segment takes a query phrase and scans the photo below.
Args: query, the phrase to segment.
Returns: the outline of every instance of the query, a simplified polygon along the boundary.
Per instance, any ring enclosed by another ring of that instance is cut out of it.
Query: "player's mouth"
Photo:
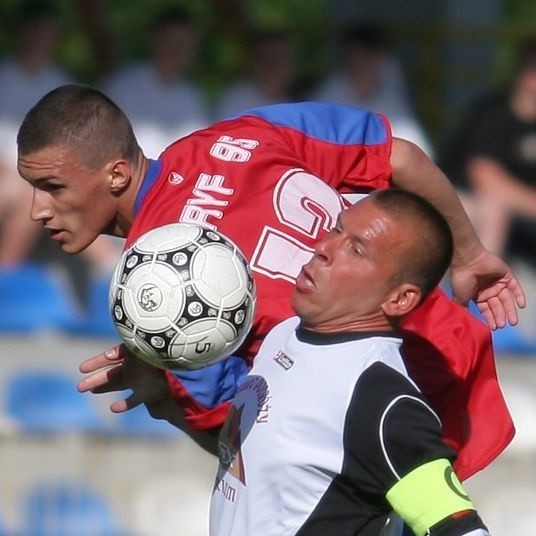
[[[299,291],[306,292],[314,290],[316,287],[315,281],[306,267],[302,267],[302,269],[299,274],[296,280],[296,287]]]
[[[66,233],[66,231],[65,230],[57,229],[53,229],[47,228],[48,231],[51,239],[57,241],[64,241]]]

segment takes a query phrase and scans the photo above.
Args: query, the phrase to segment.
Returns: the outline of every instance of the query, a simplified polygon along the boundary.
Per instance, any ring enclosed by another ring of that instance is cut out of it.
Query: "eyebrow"
[[[29,179],[28,182],[35,186],[49,182],[53,180],[57,180],[57,178],[53,176],[48,176],[46,177],[41,177],[33,179]]]
[[[367,244],[366,243],[360,236],[356,235],[352,235],[351,234],[350,239],[352,243],[356,243],[360,245],[365,248],[367,248]],[[342,221],[342,216],[343,212],[340,212],[337,218],[336,224],[337,228],[338,228],[344,231],[344,227]]]

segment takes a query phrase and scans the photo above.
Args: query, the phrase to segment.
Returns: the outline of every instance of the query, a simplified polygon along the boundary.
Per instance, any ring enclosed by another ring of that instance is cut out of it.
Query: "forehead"
[[[384,210],[375,205],[369,197],[365,197],[353,205],[342,211],[340,217],[341,221],[348,230],[352,228],[359,228],[370,225],[373,220],[380,219],[390,220],[390,219]]]
[[[82,160],[73,150],[61,145],[53,145],[25,154],[18,154],[18,168],[21,175],[27,179],[47,177],[51,178],[56,176],[60,176],[68,170],[79,169],[84,167]]]
[[[381,240],[383,242],[388,242],[394,244],[399,243],[402,237],[408,229],[408,222],[403,218],[397,218],[384,209],[379,207],[369,198],[365,198],[342,212],[340,219],[345,231],[359,239],[369,242]]]

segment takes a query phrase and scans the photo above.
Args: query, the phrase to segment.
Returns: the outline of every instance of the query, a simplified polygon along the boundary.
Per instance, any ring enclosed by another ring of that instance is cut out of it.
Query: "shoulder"
[[[385,143],[389,139],[390,129],[387,120],[383,117],[368,110],[346,105],[323,102],[308,101],[308,102],[274,104],[246,110],[240,116],[256,117],[264,120],[279,128],[288,128],[301,132],[309,137],[332,143],[343,144],[356,144],[373,145]]]
[[[299,323],[299,318],[295,316],[287,319],[275,325],[267,334],[263,341],[255,358],[256,363],[262,360],[263,355],[268,354],[273,355],[274,350],[283,348],[284,344],[295,331]]]
[[[366,413],[371,412],[378,415],[382,420],[389,419],[392,413],[396,413],[398,407],[405,406],[422,409],[426,415],[440,426],[440,420],[429,405],[424,396],[415,384],[404,371],[396,368],[391,364],[383,362],[376,362],[367,368],[362,374],[356,384],[354,395],[355,410]],[[414,413],[422,413],[420,411]]]
[[[385,415],[397,404],[404,400],[415,400],[419,404],[427,408],[431,415],[435,415],[428,405],[424,397],[416,385],[407,375],[404,371],[396,368],[388,363],[378,361],[367,368],[362,374],[357,382],[354,394],[354,403],[359,405],[359,410],[379,412]]]
[[[384,363],[375,363],[363,372],[356,384],[349,408],[346,425],[348,434],[352,439],[352,447],[358,456],[385,469],[384,479],[394,482],[417,466],[440,457],[452,458],[453,454],[442,441],[442,430],[440,421],[422,394],[411,380],[403,373]]]
[[[269,332],[266,339],[278,336],[282,334],[289,334],[295,331],[300,322],[298,316],[293,316],[282,321],[275,325]]]

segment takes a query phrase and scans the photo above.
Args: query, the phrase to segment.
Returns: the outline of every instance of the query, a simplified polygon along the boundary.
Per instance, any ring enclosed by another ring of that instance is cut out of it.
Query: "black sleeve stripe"
[[[343,473],[355,482],[371,496],[384,500],[387,491],[413,469],[427,462],[442,458],[452,459],[454,453],[442,442],[442,431],[437,417],[430,409],[425,398],[405,375],[383,363],[375,363],[363,372],[356,384],[346,415],[343,438],[345,454]]]
[[[409,400],[420,404],[426,408],[433,416],[437,421],[440,427],[442,426],[439,417],[425,401],[415,396],[402,394],[390,401],[390,402],[382,413],[379,425],[379,434],[383,455],[388,466],[397,480],[400,480],[402,477],[397,471],[387,451],[386,442],[387,444],[385,425],[390,411],[399,403],[405,400]]]

